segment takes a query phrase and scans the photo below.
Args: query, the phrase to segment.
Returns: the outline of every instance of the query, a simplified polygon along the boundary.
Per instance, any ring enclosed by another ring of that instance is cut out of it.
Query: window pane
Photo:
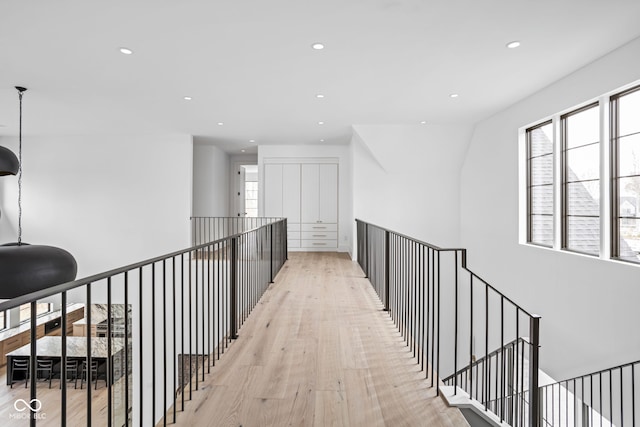
[[[552,184],[547,186],[533,187],[531,189],[532,204],[531,209],[531,214],[542,214],[553,215],[553,188]]]
[[[553,154],[548,154],[543,156],[530,159],[531,175],[531,185],[551,184],[553,181]]]
[[[619,189],[619,216],[624,217],[629,216],[636,217],[640,217],[639,207],[640,209],[640,176],[638,177],[620,178],[618,183]]]
[[[593,143],[598,142],[600,138],[599,131],[599,108],[595,105],[594,107],[576,114],[571,115],[565,118],[566,122],[567,136],[566,147],[570,148]]]
[[[637,91],[619,98],[619,136],[623,136],[640,132],[640,91]]]
[[[553,186],[554,165],[553,146],[553,127],[552,122],[544,125],[527,131],[528,154],[527,171],[530,181],[528,191],[528,199],[530,204],[528,208],[529,213],[528,224],[530,231],[529,242],[549,246],[553,246],[553,213],[554,209]]]
[[[551,216],[532,215],[530,216],[532,230],[531,231],[531,242],[543,245],[549,246],[553,246],[553,217]]]
[[[619,176],[640,175],[640,135],[635,135],[622,138],[619,141]],[[637,121],[640,123],[640,116]]]
[[[567,248],[573,250],[590,254],[597,255],[599,254],[600,227],[600,221],[599,217],[594,218],[590,217],[567,217]]]
[[[595,144],[596,145],[583,146],[579,148],[571,149],[566,152],[567,168],[567,178],[568,182],[579,181],[599,178],[599,170],[600,166],[599,157],[599,145]]]
[[[20,306],[20,322],[28,321],[31,317],[31,304],[27,303]],[[48,303],[37,303],[36,305],[37,315],[43,314],[49,312],[51,305]]]
[[[567,215],[582,215],[599,216],[600,212],[599,199],[599,181],[589,181],[585,182],[570,183],[566,185],[567,201]]]
[[[534,129],[529,132],[530,136],[531,150],[530,157],[536,157],[544,154],[548,154],[553,152],[553,132],[552,124],[551,123]]]
[[[620,237],[619,241],[620,249],[619,257],[626,260],[633,261],[640,261],[640,219],[624,218],[620,220]]]

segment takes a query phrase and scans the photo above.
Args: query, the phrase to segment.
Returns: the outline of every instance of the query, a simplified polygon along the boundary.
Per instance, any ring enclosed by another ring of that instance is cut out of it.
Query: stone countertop
[[[31,324],[30,322],[26,322],[16,327],[7,329],[0,332],[0,341],[3,341],[14,336],[26,331],[30,330]],[[39,325],[43,324],[51,320],[61,317],[61,310],[57,310],[52,312],[45,315],[41,316],[36,319],[36,324]],[[67,313],[78,310],[79,309],[84,308],[84,304],[79,303],[75,303],[67,306]]]
[[[37,356],[42,357],[61,357],[62,351],[62,337],[58,336],[46,336],[36,340]],[[75,337],[71,336],[67,338],[67,357],[80,358],[85,358],[87,355],[87,337]],[[108,353],[108,338],[99,338],[91,337],[91,343],[92,357],[101,358],[106,358]],[[112,342],[111,355],[115,355],[124,348],[124,339],[120,338],[112,338]],[[7,356],[30,356],[30,343],[7,354]]]
[[[91,325],[95,325],[107,320],[108,316],[108,306],[105,304],[92,304],[91,321]],[[112,318],[117,318],[124,317],[124,306],[120,304],[113,304],[111,309],[112,313],[111,314]],[[73,325],[86,325],[87,323],[86,312],[85,317],[73,323]]]

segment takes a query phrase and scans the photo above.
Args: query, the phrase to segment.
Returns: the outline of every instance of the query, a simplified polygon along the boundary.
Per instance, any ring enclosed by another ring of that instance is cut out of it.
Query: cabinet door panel
[[[300,223],[301,188],[300,175],[301,173],[300,164],[284,164],[282,171],[282,195],[283,199],[282,216],[286,217],[290,223]]]
[[[319,164],[303,164],[302,169],[301,216],[301,222],[306,223],[314,223],[319,221]]]
[[[319,167],[319,221],[326,223],[338,223],[338,164],[321,164]]]
[[[283,217],[283,165],[279,164],[266,164],[264,174],[264,216],[269,217]]]

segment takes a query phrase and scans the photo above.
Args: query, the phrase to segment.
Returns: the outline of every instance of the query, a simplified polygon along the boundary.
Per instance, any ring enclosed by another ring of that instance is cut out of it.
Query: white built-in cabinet
[[[268,217],[286,217],[288,221],[288,247],[292,249],[313,250],[335,250],[338,246],[338,163],[314,163],[309,160],[301,163],[264,163],[264,215]]]

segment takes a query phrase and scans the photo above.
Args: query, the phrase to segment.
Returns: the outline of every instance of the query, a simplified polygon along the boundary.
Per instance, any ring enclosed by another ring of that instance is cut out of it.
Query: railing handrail
[[[355,221],[363,223],[377,228],[395,235],[425,246],[438,251],[449,252],[457,251],[466,252],[466,248],[443,248],[420,240],[406,235],[389,229],[375,224],[370,223],[366,221],[356,218]]]
[[[224,242],[255,231],[259,229],[286,220],[282,218],[271,223],[258,226],[251,229],[221,238],[213,241],[200,244],[131,264],[104,272],[82,278],[16,297],[7,301],[0,303],[0,312],[4,311],[67,291],[120,274],[137,269],[168,259]]]
[[[516,303],[510,298],[490,284],[485,280],[471,270],[466,265],[466,254],[467,250],[464,248],[442,248],[437,246],[388,229],[356,218],[355,222],[360,222],[369,226],[372,226],[389,233],[425,246],[436,251],[443,252],[462,252],[461,268],[469,273],[488,287],[512,304],[529,317],[535,317],[536,315],[529,312]]]
[[[444,383],[454,378],[454,376],[463,374],[464,372],[468,371],[470,367],[472,368],[484,362],[485,360],[497,355],[498,355],[507,348],[514,345],[517,342],[523,342],[527,344],[532,344],[524,337],[519,337],[507,343],[506,343],[490,353],[480,358],[475,360],[472,364],[468,365],[454,373],[445,378],[441,379]]]
[[[540,389],[556,386],[560,386],[564,383],[568,383],[592,376],[598,375],[609,371],[613,371],[626,368],[638,364],[640,364],[640,360],[637,361],[625,363],[617,366],[603,369],[585,374],[576,376],[571,378],[558,381],[540,386]]]

